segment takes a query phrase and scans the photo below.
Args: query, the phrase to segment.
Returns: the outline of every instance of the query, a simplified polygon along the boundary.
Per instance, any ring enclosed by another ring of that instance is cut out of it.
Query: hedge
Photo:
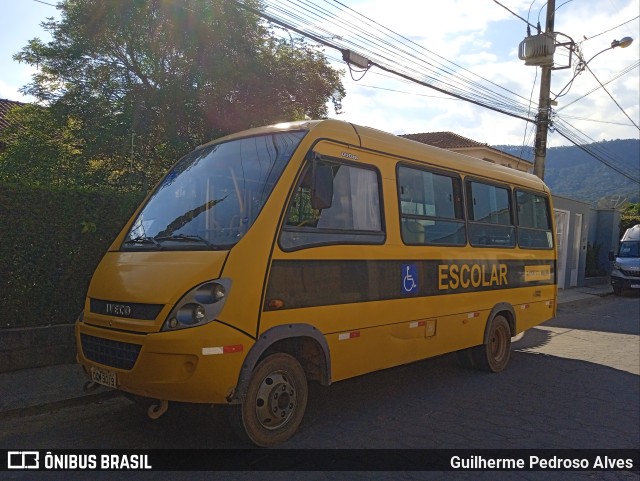
[[[92,273],[109,246],[144,196],[140,193],[130,194],[47,188],[0,184],[0,328],[52,325],[73,322],[81,310]]]

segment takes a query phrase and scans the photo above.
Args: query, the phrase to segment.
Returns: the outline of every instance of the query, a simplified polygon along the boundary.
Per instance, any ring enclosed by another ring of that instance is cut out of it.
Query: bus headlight
[[[198,324],[204,321],[206,317],[206,310],[201,304],[188,303],[179,308],[177,312],[176,319],[180,324],[189,325],[193,325]]]
[[[220,279],[213,281],[208,281],[195,287],[185,294],[173,309],[167,318],[162,328],[162,331],[181,329],[202,325],[212,321],[220,314],[231,285],[231,279]]]

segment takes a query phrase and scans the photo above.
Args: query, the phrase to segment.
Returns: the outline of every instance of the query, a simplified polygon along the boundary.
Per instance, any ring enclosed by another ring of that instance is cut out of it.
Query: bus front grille
[[[81,333],[81,340],[82,350],[86,358],[90,360],[110,367],[128,370],[132,369],[136,361],[141,348],[141,345],[127,343],[100,338]]]

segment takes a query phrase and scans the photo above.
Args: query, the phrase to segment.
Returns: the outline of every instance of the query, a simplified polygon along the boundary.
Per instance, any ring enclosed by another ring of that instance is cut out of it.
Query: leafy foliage
[[[275,122],[326,117],[328,99],[338,109],[345,92],[340,80],[341,72],[332,69],[321,52],[301,41],[286,42],[278,40],[258,17],[225,0],[109,0],[64,0],[59,5],[61,21],[49,20],[42,25],[54,38],[48,44],[34,38],[13,59],[39,67],[31,83],[23,88],[23,92],[34,96],[51,109],[35,109],[29,114],[42,116],[23,127],[23,144],[27,144],[32,136],[44,136],[35,146],[44,150],[35,154],[52,162],[70,146],[80,149],[73,156],[75,167],[90,174],[90,178],[78,179],[79,183],[101,181],[114,186],[139,187],[155,181],[177,158],[201,143],[231,132]],[[74,139],[64,146],[54,142],[57,152],[44,149],[49,131],[57,136],[68,133]],[[4,170],[15,172],[24,150],[16,149],[3,156]],[[51,128],[36,132],[36,122]]]
[[[109,192],[97,193],[64,188],[47,188],[0,184],[0,283],[0,297],[3,303],[2,327],[14,327],[44,325],[73,322],[82,308],[89,282],[94,270],[102,256],[141,200],[141,194],[126,194]]]
[[[621,215],[620,224],[620,238],[626,230],[636,225],[640,225],[640,203],[631,203],[626,206]]]
[[[82,141],[76,136],[80,127],[74,118],[56,117],[54,110],[28,104],[10,109],[6,119],[10,126],[0,131],[0,140],[6,147],[0,155],[0,182],[24,182],[33,185],[48,186],[81,185],[86,183],[86,167],[82,153]]]

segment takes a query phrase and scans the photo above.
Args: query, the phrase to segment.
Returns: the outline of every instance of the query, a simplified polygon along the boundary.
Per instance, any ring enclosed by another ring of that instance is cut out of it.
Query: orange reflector
[[[224,354],[242,352],[243,350],[243,345],[231,345],[229,346],[223,346],[223,352]]]

